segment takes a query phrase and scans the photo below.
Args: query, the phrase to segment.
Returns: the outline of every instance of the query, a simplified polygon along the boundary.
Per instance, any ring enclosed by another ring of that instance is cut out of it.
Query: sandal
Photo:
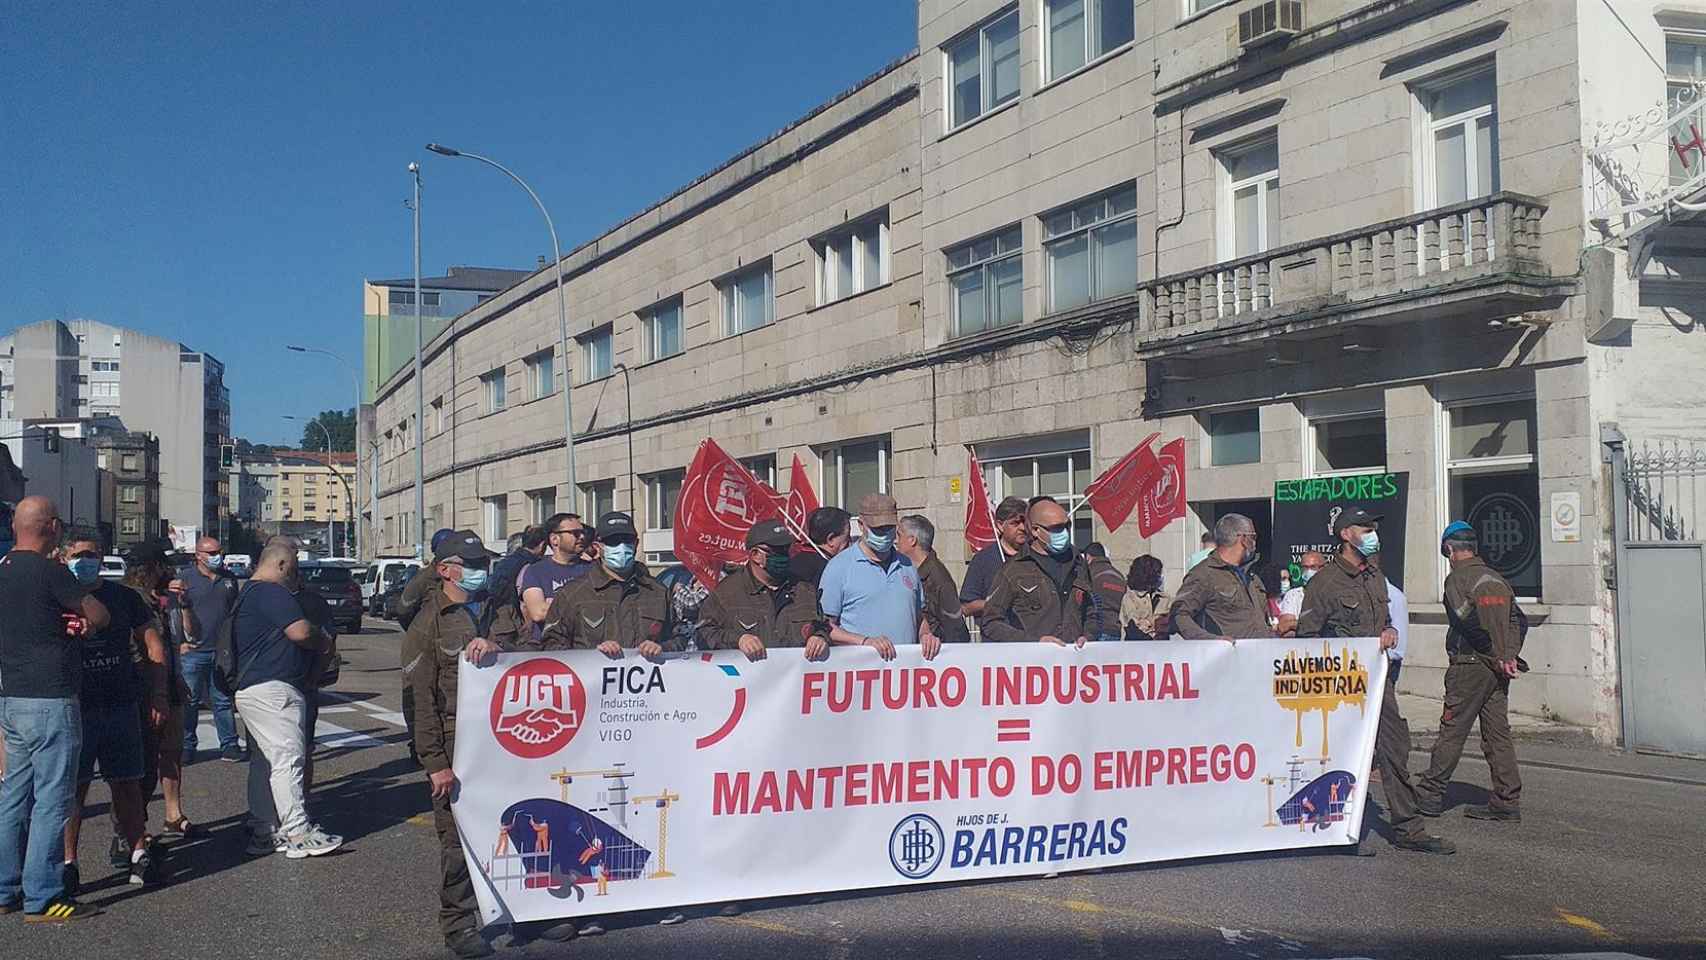
[[[163,823],[161,838],[169,840],[194,839],[205,836],[205,830],[192,822],[186,815],[174,820],[168,820]]]

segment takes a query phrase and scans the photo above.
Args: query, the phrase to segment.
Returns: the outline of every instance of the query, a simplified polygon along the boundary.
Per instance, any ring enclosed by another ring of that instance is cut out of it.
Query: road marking
[[[320,714],[354,713],[358,712],[355,706],[347,705],[325,705],[320,707]]]
[[[1559,953],[1543,954],[1509,955],[1503,960],[1650,960],[1650,958],[1619,952],[1588,952],[1584,953]]]
[[[386,741],[370,734],[352,730],[324,720],[319,720],[315,730],[315,741],[317,746],[329,748],[334,747],[352,747],[363,748],[387,745]],[[197,732],[198,743],[218,743],[218,737],[214,728],[208,724],[198,725]]]
[[[775,933],[779,933],[812,939],[819,939],[818,935],[782,923],[744,916],[736,917],[719,917],[713,918],[721,922]]]
[[[1555,908],[1555,913],[1558,919],[1564,923],[1582,930],[1594,937],[1607,940],[1615,940],[1620,939],[1617,935],[1599,923],[1587,917],[1568,912],[1561,908]]]

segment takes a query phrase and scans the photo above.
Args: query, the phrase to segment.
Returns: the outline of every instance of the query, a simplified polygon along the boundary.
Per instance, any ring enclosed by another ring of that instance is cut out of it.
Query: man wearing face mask
[[[238,581],[225,570],[222,544],[215,538],[205,535],[197,541],[194,567],[179,583],[185,603],[183,612],[186,641],[180,648],[180,668],[190,696],[184,710],[183,755],[185,765],[194,761],[198,745],[197,731],[201,706],[211,703],[215,729],[219,739],[220,759],[226,762],[239,762],[244,758],[238,741],[231,699],[212,682],[214,642],[235,604],[238,591]]]
[[[1081,648],[1091,636],[1117,631],[1117,610],[1109,614],[1113,624],[1104,628],[1102,607],[1095,600],[1089,563],[1072,548],[1072,525],[1066,510],[1051,497],[1040,497],[1029,507],[1030,547],[1000,568],[978,622],[984,642],[1040,642],[1063,646],[1074,644]]]
[[[1281,598],[1280,607],[1282,615],[1288,615],[1295,619],[1302,611],[1305,585],[1326,565],[1326,559],[1319,551],[1311,550],[1305,552],[1300,559],[1299,566],[1301,572],[1299,579]]]
[[[1268,619],[1267,589],[1253,571],[1258,558],[1256,529],[1250,517],[1230,512],[1217,521],[1213,532],[1215,547],[1208,557],[1189,568],[1170,612],[1171,629],[1181,638],[1189,640],[1218,640],[1235,643],[1239,639],[1265,638],[1277,636]],[[1295,617],[1280,616],[1279,633],[1291,630],[1295,623]]]
[[[637,534],[631,518],[625,513],[610,511],[598,518],[595,533],[600,546],[598,568],[564,585],[552,600],[542,639],[532,646],[535,650],[596,649],[615,660],[631,649],[652,660],[667,650],[680,649],[674,626],[674,611],[670,589],[652,577],[644,565],[636,560]]]
[[[1378,528],[1381,518],[1358,506],[1341,510],[1333,521],[1333,533],[1341,541],[1337,556],[1308,582],[1296,631],[1298,638],[1348,638],[1379,637],[1382,651],[1392,648],[1398,639],[1390,614],[1386,579],[1367,558],[1380,551]],[[1409,727],[1399,711],[1393,674],[1388,670],[1381,707],[1374,758],[1382,778],[1388,816],[1395,834],[1393,844],[1402,849],[1439,854],[1454,854],[1455,848],[1449,841],[1426,834],[1420,812],[1419,797],[1407,767],[1411,743]]]
[[[922,579],[913,564],[894,547],[899,519],[896,501],[886,494],[872,493],[861,498],[859,513],[864,534],[860,541],[839,553],[823,571],[819,592],[820,607],[831,624],[832,644],[873,647],[885,661],[895,659],[895,643],[907,643],[916,638],[926,659],[933,659],[940,650],[940,642],[926,620]]]
[[[748,562],[744,568],[724,579],[710,595],[701,610],[699,636],[705,649],[738,649],[751,661],[763,660],[770,648],[804,648],[806,659],[819,660],[828,656],[829,626],[817,608],[816,595],[810,584],[797,584],[791,576],[789,551],[795,541],[783,521],[773,519],[755,523],[747,534]]]

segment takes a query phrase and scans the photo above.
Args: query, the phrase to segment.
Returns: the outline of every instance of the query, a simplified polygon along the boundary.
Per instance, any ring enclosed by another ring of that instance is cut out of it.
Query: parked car
[[[368,612],[376,616],[387,616],[382,611],[381,597],[396,579],[400,575],[405,583],[412,572],[419,569],[419,563],[411,558],[398,558],[393,557],[378,559],[366,569],[363,584],[363,595],[367,602]],[[397,572],[405,569],[409,571],[405,574]]]
[[[123,558],[118,556],[109,555],[102,558],[99,575],[102,579],[113,580],[123,580],[129,568]]]
[[[361,633],[363,612],[359,585],[351,567],[339,564],[325,564],[313,561],[299,564],[300,577],[305,588],[315,590],[326,602],[331,611],[333,619],[343,633],[356,634]]]
[[[240,579],[246,579],[251,576],[253,569],[252,557],[247,554],[226,554],[224,569],[233,576]]]

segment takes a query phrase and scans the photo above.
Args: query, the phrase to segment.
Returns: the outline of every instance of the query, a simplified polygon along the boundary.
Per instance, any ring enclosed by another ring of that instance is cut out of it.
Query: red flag
[[[1165,528],[1174,519],[1186,515],[1185,440],[1179,437],[1163,446],[1152,470],[1144,476],[1138,504],[1139,535],[1147,538]]]
[[[793,459],[789,491],[786,500],[785,515],[798,536],[806,530],[808,516],[819,508],[820,504],[800,458],[795,454]]]
[[[704,439],[685,475],[674,515],[675,553],[694,576],[709,586],[720,582],[724,563],[741,563],[746,557],[745,536],[755,522],[780,516],[784,508],[783,499],[720,448],[713,440]]]
[[[1118,529],[1130,515],[1141,495],[1146,476],[1158,468],[1156,456],[1150,445],[1159,434],[1154,432],[1086,487],[1085,496],[1092,508],[1110,530]]]
[[[995,542],[996,534],[993,510],[988,497],[981,469],[973,450],[969,454],[966,512],[965,519],[965,539],[975,553]]]

